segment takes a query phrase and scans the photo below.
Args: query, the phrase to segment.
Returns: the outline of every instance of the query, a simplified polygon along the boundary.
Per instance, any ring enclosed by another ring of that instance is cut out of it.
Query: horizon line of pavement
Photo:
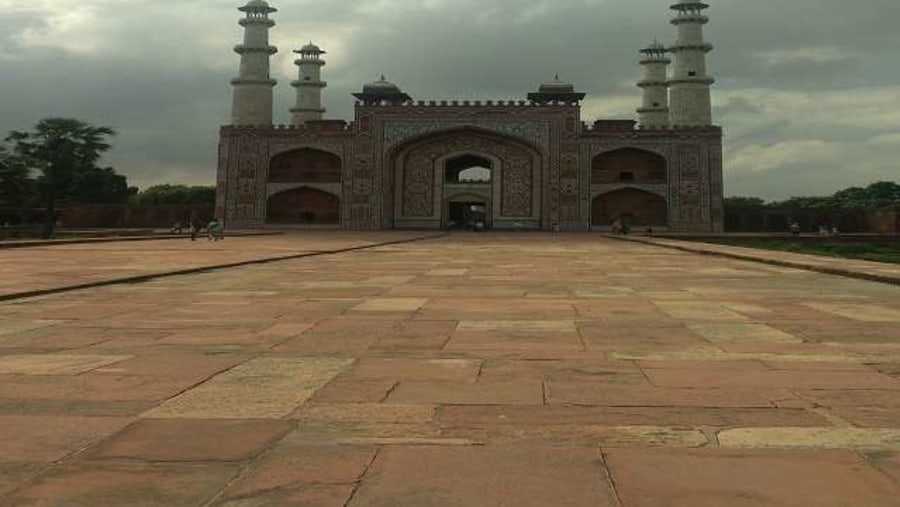
[[[604,234],[605,237],[622,241],[626,241],[702,255],[719,257],[803,270],[837,276],[892,285],[900,285],[900,275],[896,276],[818,265],[782,259],[769,258],[740,253],[736,251],[732,252],[722,251],[722,247],[731,247],[727,245],[722,245],[692,242],[669,237],[641,237]],[[816,257],[808,254],[793,254],[800,256],[815,258]],[[667,243],[659,242],[658,239],[664,239]],[[768,252],[760,250],[761,254]],[[703,245],[710,245],[704,249]]]
[[[175,240],[188,238],[189,234],[161,234],[157,235],[121,236],[93,237],[58,239],[48,239],[6,240],[0,241],[0,249],[12,249],[57,246],[79,244],[146,241],[157,240]],[[236,231],[234,232],[229,232],[229,236],[234,237],[261,236],[268,236],[283,235],[285,232],[258,232]]]
[[[0,302],[11,301],[99,287],[133,283],[139,283],[162,278],[189,275],[230,268],[264,264],[310,257],[330,255],[377,248],[385,246],[410,243],[446,237],[449,233],[442,233],[364,245],[354,246],[330,250],[324,250],[241,261],[168,271],[123,277],[78,284],[6,294],[0,294]]]

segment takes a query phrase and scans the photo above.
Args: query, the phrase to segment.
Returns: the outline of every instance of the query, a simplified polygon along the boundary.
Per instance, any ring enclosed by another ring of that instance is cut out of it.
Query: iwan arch
[[[657,230],[712,232],[722,231],[722,129],[711,124],[710,79],[706,74],[705,55],[711,48],[702,38],[705,5],[698,0],[685,0],[673,6],[676,14],[672,22],[679,28],[677,41],[668,48],[656,43],[642,50],[645,78],[638,84],[644,91],[638,120],[602,120],[589,124],[582,123],[580,103],[586,95],[555,79],[520,101],[417,101],[384,79],[365,85],[357,97],[354,121],[324,119],[321,72],[324,52],[312,43],[298,50],[297,101],[290,126],[272,125],[272,95],[275,82],[269,78],[269,57],[276,49],[267,45],[274,9],[261,0],[253,0],[244,7],[245,41],[235,50],[242,55],[241,74],[235,81],[232,125],[221,128],[217,212],[233,228],[328,226],[350,229],[447,228],[460,223],[474,209],[491,229],[606,230],[617,219]],[[670,74],[668,52],[675,56],[674,69]]]

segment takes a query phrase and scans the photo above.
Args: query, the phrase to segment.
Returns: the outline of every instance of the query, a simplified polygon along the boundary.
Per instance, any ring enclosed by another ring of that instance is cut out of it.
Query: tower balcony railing
[[[234,52],[239,54],[250,53],[267,53],[271,55],[276,54],[278,51],[277,47],[271,45],[258,47],[256,46],[251,46],[243,44],[239,44],[234,47]]]

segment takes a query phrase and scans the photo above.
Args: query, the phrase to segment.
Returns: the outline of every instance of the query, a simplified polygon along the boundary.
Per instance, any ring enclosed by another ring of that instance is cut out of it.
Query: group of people
[[[214,218],[204,227],[209,241],[219,241],[224,239],[224,226],[218,219]],[[188,232],[190,233],[191,241],[195,241],[200,233],[200,229],[192,219],[188,223]],[[181,221],[176,221],[169,233],[176,234],[182,234],[184,231],[184,227]]]
[[[818,228],[818,234],[821,236],[839,236],[840,232],[837,227],[828,227],[821,224]],[[788,226],[792,236],[800,236],[802,230],[801,225],[797,222],[793,222]]]

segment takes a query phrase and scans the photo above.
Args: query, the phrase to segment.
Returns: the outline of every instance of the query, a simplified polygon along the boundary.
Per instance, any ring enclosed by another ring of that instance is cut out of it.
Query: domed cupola
[[[317,56],[327,53],[317,45],[310,41],[310,42],[294,52],[303,55]]]
[[[361,101],[366,105],[376,105],[386,103],[392,105],[399,105],[412,100],[410,96],[402,91],[397,85],[388,81],[383,74],[379,80],[365,84],[361,93],[354,93],[353,96]]]
[[[576,92],[573,84],[561,81],[557,73],[553,81],[542,83],[539,87],[538,93],[528,93],[528,98],[532,103],[542,104],[559,103],[573,105],[577,105],[587,94]]]

